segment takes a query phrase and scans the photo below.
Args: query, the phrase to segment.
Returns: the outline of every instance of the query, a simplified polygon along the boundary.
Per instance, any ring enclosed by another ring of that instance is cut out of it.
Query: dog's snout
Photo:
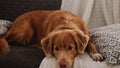
[[[66,63],[65,59],[62,59],[59,63],[60,68],[67,68],[67,61]]]

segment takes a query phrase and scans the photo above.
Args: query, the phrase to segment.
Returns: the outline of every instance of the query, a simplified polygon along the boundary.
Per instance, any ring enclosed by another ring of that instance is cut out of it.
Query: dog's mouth
[[[69,66],[64,64],[65,65],[59,65],[59,68],[73,68]]]
[[[59,68],[72,68],[72,66],[70,66],[63,64],[65,65],[59,65]]]
[[[68,68],[66,64],[62,64],[61,63],[60,68]]]

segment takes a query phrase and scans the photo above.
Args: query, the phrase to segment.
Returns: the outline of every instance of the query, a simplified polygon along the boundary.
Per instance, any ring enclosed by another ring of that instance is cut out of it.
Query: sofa
[[[9,51],[6,55],[0,54],[0,68],[38,68],[42,60],[45,56],[45,55],[41,49],[35,46],[29,45],[25,45],[27,46],[22,45],[10,44],[10,53]],[[61,1],[62,0],[1,0],[0,3],[0,19],[5,20],[14,21],[16,18],[17,17],[22,14],[29,11],[36,10],[56,10],[60,9]]]

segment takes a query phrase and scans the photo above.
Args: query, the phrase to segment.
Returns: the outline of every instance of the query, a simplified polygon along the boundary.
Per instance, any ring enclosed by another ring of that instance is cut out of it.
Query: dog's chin
[[[72,68],[72,66],[64,67],[60,67],[60,66],[57,68]]]

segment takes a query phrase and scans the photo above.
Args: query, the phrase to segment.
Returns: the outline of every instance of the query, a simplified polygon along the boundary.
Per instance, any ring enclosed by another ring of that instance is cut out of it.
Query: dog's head
[[[66,30],[53,32],[46,37],[41,40],[42,48],[46,55],[49,56],[53,55],[56,59],[58,68],[70,68],[72,67],[75,56],[79,54],[83,54],[88,42],[89,39],[90,38],[81,31],[76,29],[72,29],[74,30]]]

